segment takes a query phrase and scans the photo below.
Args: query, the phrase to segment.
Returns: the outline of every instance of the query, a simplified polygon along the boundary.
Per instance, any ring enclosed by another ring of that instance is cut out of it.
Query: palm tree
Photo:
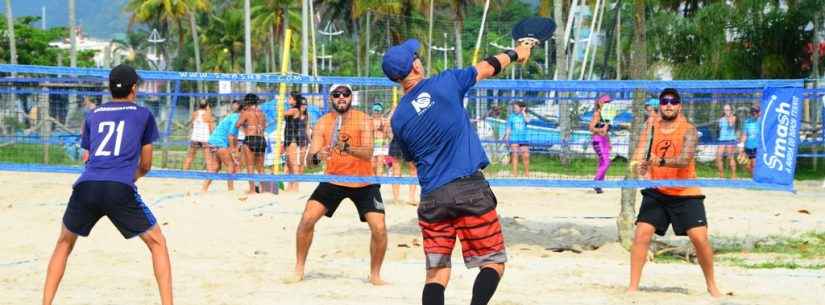
[[[5,3],[6,20],[7,28],[8,38],[10,42],[10,64],[17,64],[17,55],[15,34],[14,27],[14,20],[12,12],[11,0],[6,0]]]
[[[276,65],[278,50],[275,45],[279,43],[281,38],[285,24],[290,24],[292,29],[296,31],[299,29],[295,26],[300,24],[301,16],[291,9],[296,7],[294,0],[258,0],[252,3],[252,16],[253,32],[255,36],[262,37],[268,37],[267,41],[269,45],[268,58],[270,68],[270,72],[278,71]]]
[[[189,20],[190,30],[192,38],[194,51],[196,71],[198,72],[202,72],[200,50],[200,39],[198,33],[197,20],[196,22],[197,13],[204,12],[208,12],[211,6],[209,0],[188,0],[183,3],[185,7],[185,13]],[[202,83],[198,82],[199,92],[202,91]]]
[[[456,62],[458,67],[463,67],[463,53],[462,34],[464,26],[464,21],[465,17],[464,14],[467,6],[477,4],[479,1],[471,0],[451,0],[451,5],[455,17],[454,26],[454,31],[456,47],[455,49],[456,53]]]
[[[129,0],[126,6],[126,10],[132,13],[129,23],[128,31],[131,31],[135,22],[150,23],[153,25],[158,26],[161,33],[164,37],[168,37],[171,32],[171,27],[177,28],[178,44],[176,51],[171,57],[175,57],[182,48],[184,40],[183,20],[188,14],[190,0]],[[167,62],[174,62],[168,55],[168,48],[163,48]]]
[[[646,0],[634,0],[634,21],[633,48],[631,48],[631,58],[630,75],[632,79],[637,80],[645,79],[647,74],[647,52],[645,16]],[[632,188],[623,188],[621,194],[621,207],[619,216],[617,222],[620,242],[627,249],[631,248],[634,226],[636,189]],[[643,128],[643,114],[645,91],[642,89],[635,91],[632,107],[632,111],[634,115],[634,119],[631,126],[632,131],[630,143],[636,143]],[[634,175],[629,168],[624,179],[633,179]],[[636,146],[631,144],[631,150]],[[628,155],[633,155],[632,150]]]
[[[237,64],[237,60],[240,54],[242,54],[244,46],[244,36],[243,32],[244,26],[243,11],[238,9],[229,8],[215,11],[220,12],[220,15],[210,15],[210,24],[205,33],[205,45],[207,45],[207,59],[204,64],[207,70],[214,72],[232,72],[237,73],[241,71],[241,66]]]

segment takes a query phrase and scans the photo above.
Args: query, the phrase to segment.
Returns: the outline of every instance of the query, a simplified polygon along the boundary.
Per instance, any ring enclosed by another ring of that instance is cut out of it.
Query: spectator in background
[[[284,118],[285,123],[284,134],[284,144],[286,152],[287,162],[287,174],[303,174],[305,164],[303,163],[307,152],[309,135],[309,119],[307,111],[306,99],[298,93],[292,93],[288,100],[289,109],[285,111]],[[289,182],[285,191],[299,191],[299,182]]]
[[[731,172],[731,178],[733,179],[737,178],[736,171],[736,156],[735,151],[737,143],[736,129],[737,119],[730,104],[725,104],[723,107],[723,115],[718,119],[719,133],[719,144],[717,150],[716,163],[720,178],[724,178],[724,158],[727,157]]]
[[[190,137],[190,144],[183,165],[183,170],[189,170],[192,162],[196,155],[198,149],[203,151],[204,160],[206,160],[209,153],[208,146],[209,137],[215,126],[215,122],[208,103],[205,101],[201,101],[198,105],[198,110],[192,113],[190,121],[191,134]]]
[[[248,173],[252,174],[256,173],[263,174],[264,159],[267,143],[264,134],[266,127],[266,120],[264,114],[258,109],[257,105],[259,100],[257,95],[250,93],[245,96],[243,106],[238,120],[235,127],[239,129],[239,133],[243,132],[244,136],[243,145],[241,145],[241,150],[245,160]],[[249,180],[249,194],[258,193],[259,189],[254,180]]]
[[[611,99],[608,95],[604,95],[596,99],[593,114],[593,116],[589,125],[589,129],[591,133],[592,145],[598,159],[598,168],[594,180],[600,181],[604,180],[606,173],[610,166],[611,162],[610,153],[611,155],[611,146],[609,136],[610,122],[602,117],[602,112],[603,106],[611,101]],[[597,187],[593,189],[599,194],[603,193],[602,189]]]
[[[744,121],[743,127],[740,139],[740,143],[738,144],[740,157],[743,159],[747,159],[746,166],[752,176],[759,142],[760,130],[760,107],[757,103],[750,108],[751,116]]]
[[[518,159],[521,158],[524,168],[524,177],[529,176],[529,144],[528,146],[529,135],[527,127],[526,112],[526,103],[522,101],[518,101],[513,104],[513,112],[508,116],[504,138],[505,142],[509,143],[511,154],[510,163],[511,161],[511,173],[513,177],[518,176]]]
[[[219,172],[223,167],[228,172],[233,174],[237,172],[237,162],[238,142],[237,144],[238,130],[235,125],[239,118],[240,104],[239,100],[233,100],[231,104],[231,113],[224,117],[212,131],[208,140],[207,171],[211,173]],[[207,192],[211,183],[211,179],[205,179],[201,192]],[[234,185],[232,180],[228,180],[227,183],[229,192],[234,190]]]
[[[384,106],[379,102],[375,102],[372,107],[370,120],[373,125],[374,146],[373,153],[373,164],[376,176],[382,176],[386,159],[389,153],[389,121],[384,115]]]

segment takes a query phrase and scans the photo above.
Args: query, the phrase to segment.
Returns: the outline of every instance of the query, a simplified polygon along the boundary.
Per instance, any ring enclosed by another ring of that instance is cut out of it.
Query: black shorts
[[[294,143],[299,147],[304,147],[308,145],[308,141],[306,137],[287,137],[285,140],[284,145],[288,147],[290,144]]]
[[[356,188],[346,187],[324,182],[321,182],[312,194],[309,199],[321,203],[327,210],[325,215],[331,218],[343,199],[348,198],[353,201],[357,209],[361,222],[366,222],[366,214],[370,212],[385,213],[379,184],[374,184]]]
[[[209,147],[209,146],[208,142],[204,142],[192,141],[190,143],[190,147],[196,149],[205,148]]]
[[[267,143],[264,137],[259,135],[247,135],[244,141],[244,145],[247,145],[251,151],[257,154],[263,154],[266,150]]]
[[[97,221],[103,216],[107,216],[125,238],[131,238],[147,231],[157,223],[155,218],[133,187],[119,182],[107,181],[85,181],[75,185],[63,219],[63,223],[69,231],[81,236],[88,236]]]
[[[686,236],[689,229],[702,226],[707,226],[707,220],[704,205],[704,196],[679,197],[666,195],[659,192],[654,189],[646,189],[642,191],[643,198],[636,223],[641,222],[647,223],[654,226],[656,234],[662,236],[666,233],[669,225],[672,224],[674,232],[677,236]]]
[[[745,148],[744,151],[746,155],[747,155],[749,159],[755,159],[756,157],[756,148],[751,149]]]

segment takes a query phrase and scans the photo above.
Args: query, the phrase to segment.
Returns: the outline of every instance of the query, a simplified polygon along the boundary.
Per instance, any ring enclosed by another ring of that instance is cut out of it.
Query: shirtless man
[[[376,176],[382,176],[387,157],[389,153],[389,120],[385,117],[383,112],[384,108],[382,104],[378,102],[375,102],[372,107],[371,120],[373,125],[374,137],[374,147],[373,164]]]
[[[252,93],[245,95],[243,109],[235,127],[244,132],[245,137],[242,149],[242,153],[246,161],[246,165],[248,173],[253,174],[257,170],[258,174],[263,174],[263,165],[266,147],[266,141],[264,136],[264,132],[266,125],[266,119],[261,111],[257,108],[258,96]],[[256,193],[256,182],[250,179],[249,184],[250,188],[248,193]]]

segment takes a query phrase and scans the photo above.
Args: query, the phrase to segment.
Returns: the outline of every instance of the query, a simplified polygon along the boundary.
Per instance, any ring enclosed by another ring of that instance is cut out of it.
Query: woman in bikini
[[[259,100],[256,94],[249,94],[245,95],[243,110],[236,125],[238,129],[242,130],[245,136],[244,142],[242,148],[242,152],[245,157],[247,170],[250,175],[256,172],[263,175],[263,165],[266,148],[266,141],[264,136],[264,132],[266,125],[266,119],[263,113],[258,109],[257,104]],[[250,179],[249,183],[250,187],[248,193],[256,193],[256,182]]]

